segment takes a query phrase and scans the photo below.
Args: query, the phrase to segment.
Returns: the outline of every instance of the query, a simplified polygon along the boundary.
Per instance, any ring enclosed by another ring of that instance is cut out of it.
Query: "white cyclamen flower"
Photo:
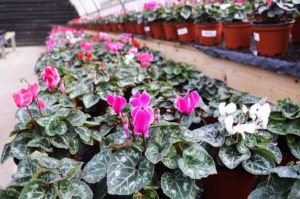
[[[125,61],[124,59],[125,64],[129,65],[132,60],[134,59],[135,55],[130,53],[126,55],[125,56]]]
[[[249,114],[250,118],[255,122],[260,129],[266,129],[267,127],[268,122],[270,113],[271,113],[271,109],[269,104],[267,103],[263,104],[265,105],[261,105],[258,103],[256,104],[255,104],[250,107]]]
[[[225,128],[228,132],[228,133],[232,135],[236,133],[234,132],[233,127],[233,123],[234,121],[232,116],[231,115],[227,116],[224,120]]]
[[[225,102],[221,103],[220,103],[218,108],[221,115],[222,116],[227,116],[235,112],[237,107],[236,104],[232,103],[229,103],[227,106]]]

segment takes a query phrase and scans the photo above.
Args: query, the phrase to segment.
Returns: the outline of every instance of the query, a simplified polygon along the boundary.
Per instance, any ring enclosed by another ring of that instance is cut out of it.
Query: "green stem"
[[[142,133],[143,143],[144,149],[146,152],[147,146],[146,140],[144,134],[145,133]]]
[[[26,107],[28,112],[30,116],[32,121],[34,122],[35,121],[29,108],[28,107],[27,105]]]

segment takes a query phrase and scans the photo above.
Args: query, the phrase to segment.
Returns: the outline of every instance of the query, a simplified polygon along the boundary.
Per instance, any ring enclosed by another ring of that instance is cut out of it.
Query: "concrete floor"
[[[0,57],[0,153],[2,153],[3,148],[5,144],[11,140],[8,136],[10,132],[13,128],[16,122],[14,115],[17,109],[12,97],[12,93],[18,90],[23,87],[27,87],[25,83],[20,83],[20,79],[23,78],[30,82],[35,82],[36,78],[34,74],[34,66],[37,60],[41,53],[45,51],[45,47],[39,46],[35,46],[31,47],[18,47],[14,53],[10,48],[6,49],[7,55],[3,58]],[[11,158],[2,165],[0,165],[0,187],[5,187],[10,182],[11,176],[16,171],[16,167]]]

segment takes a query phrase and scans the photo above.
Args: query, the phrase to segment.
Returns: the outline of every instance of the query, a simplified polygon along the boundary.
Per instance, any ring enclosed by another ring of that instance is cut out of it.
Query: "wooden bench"
[[[8,42],[10,40],[12,48],[13,48],[13,51],[15,51],[16,47],[15,32],[6,32],[4,35],[5,42],[6,41]],[[1,44],[0,42],[0,53],[1,57],[5,57],[5,48],[4,43]]]

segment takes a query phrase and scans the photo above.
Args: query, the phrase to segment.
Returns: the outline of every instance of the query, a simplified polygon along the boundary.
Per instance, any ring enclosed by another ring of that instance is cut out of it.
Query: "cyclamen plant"
[[[222,165],[230,169],[234,169],[242,163],[243,168],[247,171],[255,175],[267,175],[275,167],[275,163],[280,163],[282,159],[282,155],[279,148],[272,140],[272,135],[267,129],[269,115],[271,110],[269,104],[262,100],[258,103],[253,105],[249,108],[244,105],[243,104],[239,110],[236,104],[232,103],[226,104],[222,102],[219,106],[219,111],[220,115],[219,118],[220,124],[217,123],[205,126],[197,130],[196,130],[200,138],[212,146],[218,148],[218,157],[221,161]]]

